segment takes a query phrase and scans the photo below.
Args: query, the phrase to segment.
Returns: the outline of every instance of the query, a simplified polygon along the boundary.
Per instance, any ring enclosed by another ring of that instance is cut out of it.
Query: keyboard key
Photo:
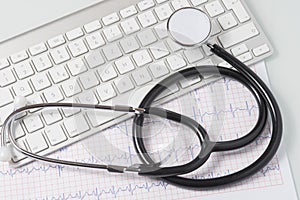
[[[79,79],[82,84],[84,89],[88,89],[94,87],[100,83],[96,76],[93,72],[89,72],[87,73],[86,73],[80,76]]]
[[[13,73],[10,68],[6,68],[8,69],[4,69],[0,70],[0,86],[3,87],[4,87],[13,83],[17,80],[16,79]]]
[[[50,48],[54,48],[59,46],[65,43],[66,42],[63,36],[64,35],[59,35],[55,37],[48,40],[48,44]]]
[[[155,6],[155,2],[154,4],[153,0],[143,0],[141,1],[137,4],[138,8],[142,11],[146,10]]]
[[[81,28],[78,28],[74,29],[66,33],[66,35],[67,39],[71,41],[76,39],[82,37],[84,34]]]
[[[102,36],[99,32],[94,32],[96,33],[93,33],[86,37],[86,40],[88,45],[90,49],[95,49],[100,47],[104,45],[105,43],[105,42]]]
[[[171,3],[174,9],[177,10],[181,8],[188,7],[190,7],[190,5],[187,0],[173,0]]]
[[[207,2],[209,0],[191,0],[191,3],[194,5],[192,6],[196,6],[195,7]]]
[[[103,29],[104,36],[105,36],[108,42],[112,42],[119,39],[123,37],[122,33],[117,25],[112,25],[114,26],[111,26],[107,28]]]
[[[205,7],[208,13],[211,17],[214,17],[221,14],[225,12],[222,6],[219,1],[214,1],[212,2],[211,2],[205,5]]]
[[[34,94],[26,98],[27,99],[28,105],[44,103],[44,102],[40,95],[36,94]],[[32,109],[28,111],[31,113],[35,112],[41,109]]]
[[[157,21],[153,13],[151,12],[153,11],[148,11],[143,13],[139,15],[138,14],[138,19],[142,26],[145,28],[157,23]]]
[[[80,103],[89,104],[98,104],[99,102],[95,95],[92,91],[88,91],[84,93],[79,95],[78,98],[78,99]]]
[[[15,126],[14,135],[13,133],[13,138],[18,139],[24,136],[25,136],[25,132],[22,127],[21,124],[22,123],[17,123]]]
[[[69,76],[65,68],[63,67],[65,66],[60,65],[50,69],[49,72],[50,75],[54,83],[58,83],[68,79],[69,77]]]
[[[180,45],[173,40],[169,38],[166,40],[168,45],[172,52],[175,52],[183,49],[183,47],[184,46]]]
[[[150,67],[151,72],[155,78],[159,78],[169,73],[169,71],[164,62],[162,61],[156,63],[150,64],[149,69]]]
[[[86,112],[87,116],[93,127],[96,127],[106,123],[115,119],[119,117],[124,115],[124,113],[111,111],[105,110],[98,110],[96,111],[88,111]]]
[[[152,80],[151,76],[147,70],[147,68],[143,68],[133,72],[132,75],[132,76],[134,80],[138,86],[145,84],[151,81]]]
[[[184,50],[184,55],[185,55],[189,63],[194,63],[204,58],[203,53],[202,53],[200,48],[192,48],[194,49],[189,49],[185,51]]]
[[[1,107],[0,118],[0,126],[3,126],[4,122],[10,114],[14,109],[14,105],[12,104],[11,104],[4,106],[1,105],[3,103],[4,102],[1,102],[3,100],[0,96],[0,102],[1,104],[0,104],[1,106],[0,107]],[[1,92],[1,88],[0,90]]]
[[[1,107],[10,103],[14,101],[12,100],[14,100],[12,95],[8,88],[0,88],[0,107]]]
[[[178,88],[177,84],[174,84],[169,87],[168,88],[168,89],[163,91],[156,99],[155,101],[157,101],[168,96],[173,94],[179,91],[179,86]]]
[[[141,50],[139,51],[132,54],[134,55],[132,55],[134,60],[139,67],[143,66],[153,61],[152,60],[152,59],[149,54],[147,50]]]
[[[258,47],[253,49],[253,52],[255,56],[260,56],[269,52],[270,50],[270,49],[267,44],[264,44]]]
[[[65,108],[61,109],[63,113],[66,117],[69,117],[81,112],[82,111],[78,108]]]
[[[25,126],[27,131],[30,133],[34,132],[44,127],[44,126],[39,116],[40,115],[35,114],[31,114],[29,115],[23,119],[23,122]]]
[[[227,48],[251,38],[257,36],[259,33],[258,29],[255,26],[253,22],[246,24],[239,27],[235,29],[225,33],[219,36],[219,40],[224,48]]]
[[[69,80],[62,83],[62,88],[64,92],[67,97],[71,97],[81,92],[82,91],[79,85],[76,80]]]
[[[28,136],[26,140],[30,149],[32,153],[38,153],[42,151],[47,149],[48,147],[47,143],[45,139],[42,134],[42,133],[38,132],[40,133],[35,133]]]
[[[9,66],[10,66],[10,64],[8,60],[6,59],[0,59],[0,70],[5,68]]]
[[[167,24],[165,21],[164,23],[162,23],[154,27],[154,29],[159,38],[162,39],[168,37]]]
[[[230,10],[231,8],[241,23],[243,23],[251,19],[250,18],[250,17],[246,10],[242,4],[239,0],[222,0],[226,8]]]
[[[76,57],[81,55],[87,52],[88,52],[88,50],[86,46],[82,40],[77,40],[73,42],[71,42],[68,46],[70,51],[73,57]]]
[[[168,5],[170,4],[165,4],[163,5],[158,7],[154,9],[156,14],[161,21],[169,18],[173,12],[170,6]]]
[[[42,54],[44,55],[40,55],[32,58],[33,63],[37,71],[39,72],[49,68],[52,67],[52,64],[47,54]]]
[[[40,91],[46,88],[51,86],[51,82],[49,80],[48,75],[47,77],[46,73],[40,73],[35,76],[31,78],[31,81],[33,85],[35,90],[38,91]]]
[[[46,110],[42,112],[42,115],[47,125],[49,125],[59,121],[63,119],[58,109],[48,109],[50,110]]]
[[[221,32],[221,30],[219,26],[216,22],[215,20],[211,20],[212,27],[211,28],[211,36],[213,36]]]
[[[200,82],[201,81],[201,77],[200,79],[199,75],[197,75],[187,78],[184,79],[179,82],[181,87],[184,88],[190,87],[191,86],[195,84]]]
[[[13,63],[15,64],[25,60],[29,58],[29,57],[26,51],[24,50],[22,51],[21,51],[17,53],[10,56],[12,63]]]
[[[105,82],[110,80],[118,76],[117,75],[117,74],[114,68],[111,64],[106,65],[108,66],[102,67],[102,68],[97,70],[98,73],[102,81]]]
[[[85,132],[89,130],[90,128],[85,119],[83,116],[84,115],[77,115],[73,117],[66,120],[65,119],[64,125],[70,137],[74,137]]]
[[[156,1],[158,4],[163,3],[169,0],[156,0]]]
[[[58,86],[57,85],[53,85],[55,86],[49,88],[43,92],[45,98],[48,103],[53,103],[62,101],[64,98]]]
[[[248,53],[245,53],[239,56],[237,56],[237,59],[241,61],[242,62],[246,62],[252,59],[253,59],[253,57],[250,52],[246,52]]]
[[[66,47],[61,46],[63,47],[59,47],[51,51],[50,54],[56,65],[60,64],[70,59],[70,56],[65,48]]]
[[[105,56],[109,61],[112,60],[116,59],[122,56],[122,52],[121,51],[117,45],[118,44],[114,43],[109,45],[108,45],[104,47],[102,48],[104,49],[102,49]]]
[[[106,84],[104,84],[97,87],[97,92],[100,98],[103,102],[108,100],[116,96],[116,93],[114,89],[110,83]]]
[[[137,12],[136,8],[134,7],[136,6],[131,5],[133,6],[130,6],[120,11],[120,15],[124,18],[125,18],[135,15]]]
[[[120,19],[117,13],[115,13],[117,12],[113,13],[102,18],[102,20],[105,26],[111,25],[112,24],[120,20]]]
[[[246,45],[247,44],[242,44],[240,45],[239,45],[231,49],[231,51],[234,56],[238,56],[250,50],[248,48]]]
[[[185,60],[181,57],[180,57],[177,55],[173,55],[169,57],[168,56],[167,61],[171,69],[174,70],[174,71],[186,66],[186,64]]]
[[[238,25],[238,24],[235,19],[231,13],[227,13],[229,14],[226,14],[222,16],[219,17],[218,20],[221,26],[224,30],[227,30],[233,27]]]
[[[146,30],[141,32],[137,34],[137,36],[142,45],[145,46],[149,45],[157,41],[157,39],[152,30],[150,29],[146,29]]]
[[[90,33],[100,29],[101,27],[102,29],[102,26],[100,22],[98,21],[100,20],[97,20],[93,21],[85,25],[84,26],[85,31],[88,33]]]
[[[58,124],[54,124],[56,125],[51,126],[51,128],[49,128],[45,129],[45,133],[49,141],[52,146],[62,143],[62,142],[67,140],[67,138],[63,130],[62,131],[62,127]]]
[[[13,89],[17,97],[18,96],[22,96],[24,97],[29,95],[33,93],[33,92],[27,81],[20,81],[16,82],[13,86]]]
[[[134,86],[132,82],[128,76],[124,76],[126,77],[123,77],[114,81],[116,87],[120,93],[124,93],[129,91],[135,88],[134,87]]]
[[[134,36],[130,36],[128,37],[127,37],[121,40],[120,43],[121,46],[123,50],[126,54],[130,53],[140,48],[140,47]]]
[[[34,74],[34,72],[29,62],[27,61],[20,63],[16,65],[15,66],[14,68],[17,75],[19,79],[23,79],[28,77]]]
[[[156,60],[164,57],[170,54],[170,53],[166,46],[163,42],[158,42],[160,43],[157,43],[153,46],[150,47],[150,50],[153,56]]]
[[[134,66],[129,56],[125,56],[127,57],[123,57],[119,60],[115,62],[115,64],[120,74],[124,74],[130,71],[134,70],[135,67]]]
[[[12,154],[12,158],[13,162],[17,162],[26,158],[26,156],[22,153],[15,149],[12,145],[12,144],[7,145],[11,148]],[[24,142],[26,141],[24,139],[20,139],[16,141],[19,146],[21,149],[28,150],[26,147]]]
[[[101,65],[105,63],[105,62],[102,55],[101,55],[99,51],[94,51],[91,53],[86,56],[85,55],[85,59],[87,63],[90,68],[94,68]]]
[[[87,71],[87,68],[85,64],[81,58],[77,58],[79,59],[74,59],[68,62],[67,65],[68,68],[72,76],[76,76],[82,73]]]
[[[124,21],[121,22],[121,26],[126,35],[128,35],[136,32],[140,30],[140,28],[135,19],[136,18],[132,18],[128,19]]]
[[[47,48],[45,44],[43,43],[39,43],[41,44],[38,44],[29,48],[29,51],[32,56],[34,56],[44,52],[47,51]]]

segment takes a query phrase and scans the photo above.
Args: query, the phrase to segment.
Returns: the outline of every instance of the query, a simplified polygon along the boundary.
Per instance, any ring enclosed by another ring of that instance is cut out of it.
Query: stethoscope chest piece
[[[208,16],[204,12],[199,9],[190,7],[185,7],[187,8],[182,8],[174,12],[169,19],[167,24],[167,28],[170,35],[174,41],[184,46],[189,46],[200,45],[204,43],[209,39],[211,32],[211,22]]]

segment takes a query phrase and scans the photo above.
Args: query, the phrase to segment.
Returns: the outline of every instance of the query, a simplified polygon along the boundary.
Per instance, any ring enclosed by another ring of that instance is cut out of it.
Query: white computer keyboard
[[[128,104],[129,96],[139,96],[139,100],[154,85],[165,77],[188,66],[199,64],[226,64],[214,55],[205,47],[184,50],[181,46],[173,42],[168,36],[166,25],[168,17],[179,8],[192,6],[200,8],[210,16],[212,21],[212,36],[209,41],[221,45],[234,55],[247,64],[252,64],[265,58],[272,54],[273,50],[269,42],[243,0],[145,0],[105,16],[64,33],[57,31],[57,36],[13,54],[0,60],[0,127],[8,115],[13,109],[13,101],[16,96],[26,96],[28,103],[55,102],[75,102],[101,104],[113,103]],[[98,130],[111,125],[111,117],[101,118],[77,109],[69,110],[56,109],[50,112],[32,113],[23,119],[21,126],[17,128],[15,137],[21,146],[35,153],[47,154],[94,133]],[[190,82],[181,82],[173,88],[171,92],[187,92],[188,85],[201,83],[201,79],[196,77]],[[24,156],[16,152],[11,165],[20,166],[27,162]],[[118,115],[120,121],[125,119],[123,115]],[[77,126],[73,127],[76,121]],[[127,99],[123,103],[122,99]]]

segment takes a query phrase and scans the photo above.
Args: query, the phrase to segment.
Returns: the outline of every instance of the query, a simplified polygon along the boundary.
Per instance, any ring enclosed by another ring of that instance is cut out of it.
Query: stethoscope
[[[30,105],[26,105],[25,99],[20,97],[16,98],[15,105],[16,109],[5,120],[1,134],[0,160],[8,163],[11,159],[11,150],[6,143],[6,134],[8,134],[9,140],[15,149],[29,157],[37,160],[65,165],[88,168],[105,169],[111,172],[116,172],[121,173],[128,172],[136,172],[142,176],[161,178],[170,183],[185,187],[196,188],[211,187],[234,183],[252,175],[257,172],[270,162],[279,147],[282,136],[282,120],[279,107],[271,91],[261,79],[252,71],[248,67],[217,44],[211,44],[207,43],[211,32],[211,23],[209,17],[201,10],[194,8],[183,8],[174,12],[169,19],[167,25],[169,36],[175,41],[183,46],[188,47],[205,44],[210,48],[211,52],[224,60],[231,65],[234,69],[217,66],[202,66],[191,67],[177,72],[169,76],[153,87],[146,95],[137,109],[129,106],[116,106],[96,105],[72,103],[47,103]],[[129,166],[109,165],[75,162],[55,159],[34,154],[21,148],[17,143],[13,136],[14,126],[14,122],[19,115],[31,109],[44,108],[50,107],[59,107],[63,108],[67,107],[89,109],[100,109],[135,113],[132,130],[133,132],[133,141],[136,152],[143,164]],[[191,118],[169,110],[151,106],[154,100],[170,86],[183,78],[188,78],[198,74],[202,76],[207,75],[214,75],[216,72],[215,67],[221,75],[234,79],[244,85],[253,95],[258,105],[259,110],[259,114],[256,125],[249,133],[242,137],[231,141],[218,142],[212,141],[203,126]],[[144,138],[143,126],[145,115],[153,115],[173,121],[184,125],[192,130],[196,135],[201,145],[201,149],[197,156],[191,161],[185,164],[169,167],[162,167],[161,162],[155,162],[146,148]],[[202,166],[209,158],[212,153],[218,152],[235,150],[246,146],[254,141],[263,131],[269,118],[271,122],[271,128],[272,134],[270,142],[265,150],[258,159],[245,168],[231,174],[216,178],[206,179],[195,179],[178,176],[192,172]]]

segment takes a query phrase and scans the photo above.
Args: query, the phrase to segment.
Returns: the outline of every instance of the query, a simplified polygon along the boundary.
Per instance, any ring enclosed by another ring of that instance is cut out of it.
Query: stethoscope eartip
[[[10,148],[6,146],[2,146],[1,148],[0,146],[0,161],[3,162],[7,162],[11,161],[12,155],[11,157],[11,152]]]

